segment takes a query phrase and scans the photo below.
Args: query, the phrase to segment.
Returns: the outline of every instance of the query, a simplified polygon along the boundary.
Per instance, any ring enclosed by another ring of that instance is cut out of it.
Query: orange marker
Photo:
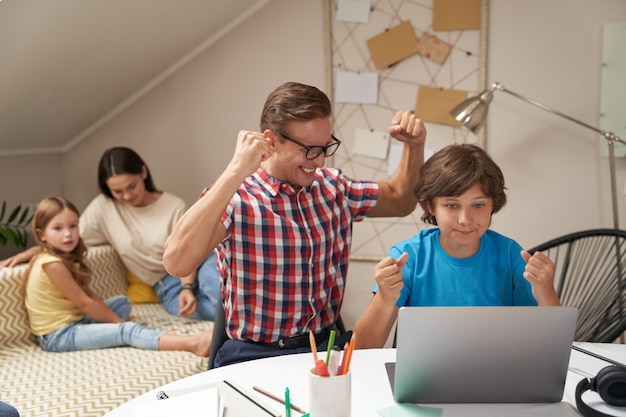
[[[349,370],[352,353],[354,349],[355,343],[355,339],[356,335],[354,332],[351,337],[349,347],[346,356],[343,370],[342,371],[342,375],[346,374]]]

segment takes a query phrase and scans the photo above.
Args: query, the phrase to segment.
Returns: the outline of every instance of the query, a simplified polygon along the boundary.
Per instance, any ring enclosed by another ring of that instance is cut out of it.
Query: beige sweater
[[[94,246],[106,244],[111,245],[118,254],[128,270],[147,284],[152,286],[166,274],[162,261],[164,243],[171,232],[175,224],[185,211],[185,204],[183,200],[164,191],[159,199],[150,205],[143,207],[135,207],[110,199],[101,193],[86,208],[80,218],[80,234],[87,246]]]

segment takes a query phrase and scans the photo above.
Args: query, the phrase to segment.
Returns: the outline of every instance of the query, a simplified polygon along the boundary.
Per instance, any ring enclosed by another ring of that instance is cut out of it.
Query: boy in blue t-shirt
[[[424,211],[422,221],[439,227],[426,229],[414,236],[393,246],[386,257],[376,265],[374,295],[368,307],[355,326],[356,348],[383,347],[396,320],[399,307],[407,306],[560,306],[554,286],[554,263],[544,254],[537,252],[532,256],[513,240],[489,229],[492,214],[498,212],[506,203],[504,178],[501,170],[483,149],[475,145],[456,144],[445,147],[428,159],[421,168],[415,194]]]

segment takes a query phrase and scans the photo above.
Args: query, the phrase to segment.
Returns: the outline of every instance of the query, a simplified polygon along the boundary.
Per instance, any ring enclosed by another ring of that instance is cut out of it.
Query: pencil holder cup
[[[317,375],[314,367],[309,374],[309,413],[310,417],[350,417],[351,413],[351,372],[338,376],[332,376],[326,377]]]

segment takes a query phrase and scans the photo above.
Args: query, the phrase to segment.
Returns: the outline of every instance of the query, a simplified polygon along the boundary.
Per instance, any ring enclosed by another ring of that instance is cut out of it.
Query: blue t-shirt
[[[449,255],[444,251],[439,242],[440,232],[439,228],[429,228],[408,239],[393,246],[388,254],[397,260],[404,251],[410,255],[403,269],[404,287],[397,302],[398,306],[536,306],[537,302],[532,294],[530,283],[523,277],[525,262],[520,254],[521,246],[511,239],[489,229],[480,239],[480,247],[477,253],[468,258],[456,258]],[[373,291],[379,290],[377,285]]]

